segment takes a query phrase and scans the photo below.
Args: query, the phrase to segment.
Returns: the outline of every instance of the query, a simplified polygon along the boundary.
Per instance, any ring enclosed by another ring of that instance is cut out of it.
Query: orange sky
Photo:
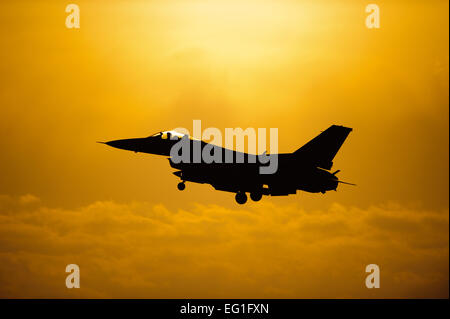
[[[447,1],[376,1],[381,10],[381,30],[370,30],[365,27],[365,1],[297,1],[207,0],[113,1],[76,1],[81,10],[81,29],[72,31],[65,27],[65,1],[18,1],[0,4],[1,68],[0,102],[0,297],[225,297],[318,298],[448,297],[449,131],[449,22]],[[211,186],[188,183],[185,191],[179,192],[167,160],[156,156],[130,153],[94,143],[98,140],[147,136],[157,131],[182,127],[191,128],[193,119],[201,119],[203,127],[278,127],[280,153],[293,151],[333,123],[355,128],[334,161],[341,179],[359,184],[323,195],[303,193],[287,197],[264,198],[261,202],[237,206],[233,194],[214,191]],[[381,266],[381,289],[369,290],[364,287],[365,266],[371,262]],[[76,262],[81,268],[81,289],[65,289],[65,265]]]

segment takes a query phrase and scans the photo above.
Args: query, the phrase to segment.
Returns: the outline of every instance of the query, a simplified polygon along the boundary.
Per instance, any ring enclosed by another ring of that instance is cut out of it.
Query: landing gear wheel
[[[257,201],[261,200],[262,196],[263,196],[261,192],[252,192],[251,194],[250,192],[250,197],[253,201],[257,202]]]
[[[178,183],[177,187],[180,191],[184,190],[186,186],[184,182],[179,182],[181,183]]]
[[[247,201],[247,195],[243,192],[238,192],[237,194],[236,192],[235,199],[238,204],[245,204]]]

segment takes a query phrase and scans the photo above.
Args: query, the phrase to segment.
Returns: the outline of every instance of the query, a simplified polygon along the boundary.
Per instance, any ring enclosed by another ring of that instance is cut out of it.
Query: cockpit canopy
[[[180,139],[185,135],[178,132],[172,130],[170,131],[164,131],[156,133],[148,137],[159,137],[162,139],[167,139],[178,140]]]

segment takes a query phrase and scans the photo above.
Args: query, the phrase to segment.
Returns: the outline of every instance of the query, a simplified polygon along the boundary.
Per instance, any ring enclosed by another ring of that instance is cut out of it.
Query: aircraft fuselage
[[[294,194],[299,190],[314,193],[324,193],[331,190],[336,190],[339,183],[346,183],[338,180],[335,173],[329,171],[333,164],[332,160],[352,129],[334,125],[296,151],[292,153],[254,155],[236,151],[209,144],[172,131],[161,132],[146,138],[122,139],[104,143],[116,148],[132,151],[167,156],[171,167],[177,170],[173,174],[181,179],[177,189],[184,190],[186,181],[211,185],[217,190],[232,192],[236,193],[236,201],[241,204],[247,202],[246,192],[250,193],[251,200],[258,201],[263,195],[280,196]],[[276,160],[276,170],[270,173],[262,173],[261,168],[272,165],[271,160]]]

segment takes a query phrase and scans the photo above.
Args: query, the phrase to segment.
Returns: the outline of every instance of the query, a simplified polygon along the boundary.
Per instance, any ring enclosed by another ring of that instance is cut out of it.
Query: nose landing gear
[[[178,191],[179,190],[181,191],[184,190],[186,186],[184,181],[177,184]]]

